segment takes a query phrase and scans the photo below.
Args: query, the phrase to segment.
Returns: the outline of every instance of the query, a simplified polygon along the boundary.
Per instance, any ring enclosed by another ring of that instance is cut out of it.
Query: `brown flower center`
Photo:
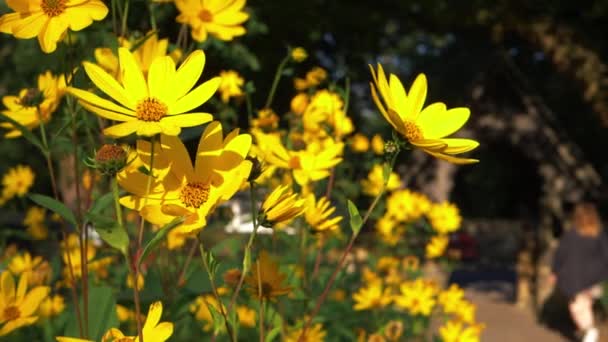
[[[207,22],[212,22],[213,20],[213,15],[209,10],[205,9],[204,9],[199,12],[199,17],[202,21]]]
[[[301,169],[302,167],[301,165],[299,156],[293,156],[288,162],[288,164],[289,168],[294,169]]]
[[[405,136],[410,142],[414,141],[418,141],[424,139],[423,133],[422,132],[418,125],[411,121],[406,121],[404,122],[405,130]]]
[[[180,198],[183,203],[186,207],[191,207],[198,208],[205,203],[208,199],[210,188],[209,184],[195,182],[193,183],[188,183],[181,191]]]
[[[136,113],[137,119],[144,121],[153,121],[157,122],[161,120],[167,113],[168,109],[166,105],[155,98],[147,98],[137,104],[136,109]]]
[[[47,16],[52,17],[58,16],[64,12],[67,6],[66,4],[66,0],[42,0],[41,4],[41,8],[42,10]]]
[[[9,321],[17,319],[21,316],[20,310],[15,306],[9,306],[5,308],[3,313],[4,317],[4,320]]]
[[[40,105],[43,101],[44,100],[44,96],[40,90],[36,88],[29,88],[26,92],[19,100],[19,104],[20,104],[25,107],[36,107]]]
[[[126,160],[127,156],[126,152],[121,146],[112,144],[104,144],[96,154],[95,158],[97,162],[119,161]]]

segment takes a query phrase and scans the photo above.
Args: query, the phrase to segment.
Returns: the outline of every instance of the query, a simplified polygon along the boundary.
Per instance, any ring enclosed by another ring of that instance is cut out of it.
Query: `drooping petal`
[[[478,147],[480,142],[470,139],[450,138],[448,139],[438,139],[448,145],[443,152],[447,154],[458,154],[470,151]]]
[[[470,164],[479,162],[479,160],[475,159],[462,158],[454,157],[454,156],[441,153],[437,153],[429,151],[424,151],[435,157],[449,162],[455,164]]]
[[[445,110],[445,105],[441,103],[435,103],[424,109],[420,115],[416,123],[420,126],[423,131],[424,137],[428,139],[436,139],[445,137],[459,130],[467,121],[470,115],[470,109],[463,107],[461,107]]]
[[[13,13],[4,15],[0,20],[0,32],[11,33],[17,38],[25,39],[29,39],[37,36],[45,26],[48,19],[42,12],[40,12],[24,18],[20,13]]]
[[[161,122],[156,122],[152,121],[148,122],[140,121],[130,121],[134,123],[138,123],[138,124],[136,131],[138,136],[142,136],[151,137],[162,132],[162,127],[160,123]]]
[[[422,140],[419,140],[414,142],[410,142],[411,144],[424,150],[427,150],[436,152],[440,152],[447,148],[447,144],[437,139],[426,139]]]

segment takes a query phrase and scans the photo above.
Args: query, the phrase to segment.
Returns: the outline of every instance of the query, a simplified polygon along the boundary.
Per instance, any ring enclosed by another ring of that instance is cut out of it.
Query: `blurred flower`
[[[420,314],[426,316],[430,315],[435,303],[436,286],[428,281],[421,278],[415,279],[417,280],[404,282],[400,288],[402,294],[395,296],[394,300],[397,305],[407,310],[410,314],[415,315]]]
[[[368,337],[367,342],[386,342],[386,339],[381,334],[375,333],[373,334],[372,334]]]
[[[464,297],[464,290],[456,284],[452,284],[447,290],[442,290],[438,296],[438,303],[443,306],[443,311],[447,313],[454,313],[458,311],[458,307]]]
[[[38,317],[34,316],[40,304],[48,294],[51,289],[47,286],[37,286],[28,291],[28,272],[24,272],[21,276],[17,288],[15,288],[15,283],[12,274],[8,271],[3,271],[0,277],[0,321],[3,325],[0,329],[0,336],[4,336],[11,332],[24,326],[30,325],[37,321]]]
[[[392,320],[388,322],[388,323],[385,327],[384,331],[384,335],[386,336],[389,341],[399,341],[399,340],[403,333],[404,329],[404,324],[400,321]]]
[[[48,229],[45,224],[46,214],[46,209],[36,206],[32,206],[27,209],[24,219],[23,223],[26,227],[26,231],[29,236],[34,240],[44,240],[48,238]]]
[[[248,307],[243,305],[239,305],[236,310],[237,310],[237,314],[239,319],[239,323],[243,326],[248,327],[252,327],[250,328],[256,327],[256,311]]]
[[[151,153],[151,144],[146,141],[138,141],[138,158],[124,170],[118,174],[118,183],[128,192],[132,194],[121,198],[120,202],[124,206],[139,211],[143,218],[155,225],[165,225],[177,217],[184,217],[185,221],[175,229],[185,233],[197,232],[207,225],[206,216],[213,212],[217,205],[231,198],[240,188],[249,175],[252,163],[245,159],[251,145],[251,136],[247,134],[240,134],[237,128],[223,138],[222,127],[219,121],[214,121],[207,126],[200,138],[194,166],[186,148],[181,140],[175,136],[161,135],[160,144],[156,144],[154,155],[155,178],[148,194],[146,193],[148,176],[138,170],[143,165],[149,169]],[[147,195],[146,207],[144,204]]]
[[[40,316],[47,318],[53,317],[58,315],[64,311],[65,307],[65,303],[64,298],[60,295],[55,295],[48,297],[42,301],[39,308],[39,312]]]
[[[144,278],[144,277],[141,272],[138,272],[137,279],[137,288],[140,292],[143,288],[145,283]],[[131,289],[134,288],[135,284],[132,274],[128,274],[126,282],[126,286]]]
[[[43,285],[45,282],[50,281],[52,269],[47,261],[43,260],[43,258],[39,256],[32,258],[29,252],[24,252],[24,253],[14,256],[8,265],[8,268],[14,276],[18,276],[28,272],[28,285],[31,286]]]
[[[3,187],[2,194],[2,199],[5,201],[11,199],[16,196],[20,197],[24,197],[34,183],[35,175],[31,168],[26,165],[17,165],[16,167],[9,169],[3,177],[2,182]]]
[[[118,319],[121,322],[134,321],[136,316],[136,313],[132,310],[125,306],[118,304],[116,304],[116,311]]]
[[[327,78],[327,71],[320,67],[314,67],[306,74],[305,78],[294,78],[294,86],[296,90],[301,91],[318,86]]]
[[[263,250],[260,253],[256,262],[252,264],[251,270],[245,279],[246,284],[248,284],[250,293],[255,296],[270,299],[287,294],[293,289],[288,286],[283,285],[287,277],[286,275],[279,270],[279,265],[270,256],[267,252]]]
[[[247,30],[241,25],[249,18],[248,14],[242,11],[243,7],[245,6],[246,0],[229,0],[211,1],[189,0],[175,0],[175,3],[180,13],[176,19],[178,23],[184,23],[190,25],[192,32],[192,38],[196,41],[203,42],[211,35],[221,40],[228,41],[245,34]]]
[[[375,196],[379,195],[384,187],[384,173],[382,165],[376,164],[372,169],[368,175],[368,178],[361,181],[362,189],[363,193],[370,196]],[[398,189],[401,185],[401,181],[399,175],[394,172],[391,172],[388,181],[386,185],[386,191],[392,191]]]
[[[472,325],[467,327],[464,326],[463,322],[455,320],[448,320],[443,326],[439,327],[439,335],[443,342],[476,342],[480,341],[480,334],[483,329],[483,325],[479,324]]]
[[[419,74],[410,89],[408,96],[400,80],[392,73],[388,81],[382,67],[379,63],[377,74],[370,64],[373,81],[370,85],[373,99],[378,108],[384,117],[393,127],[399,133],[411,144],[433,156],[457,164],[475,163],[479,160],[454,157],[453,155],[471,151],[479,145],[477,141],[469,139],[451,138],[444,138],[460,129],[466,122],[470,115],[469,109],[464,107],[455,108],[447,110],[446,105],[438,102],[423,108],[427,92],[427,81],[424,74]],[[378,91],[384,102],[379,101]]]
[[[205,56],[202,50],[195,50],[176,71],[172,57],[157,57],[151,64],[147,77],[144,76],[133,55],[127,48],[119,48],[121,82],[117,81],[99,66],[88,62],[83,62],[86,73],[95,85],[119,104],[104,99],[90,92],[75,88],[68,88],[68,92],[79,99],[84,108],[106,119],[123,122],[104,129],[104,134],[115,138],[127,136],[135,132],[140,136],[153,136],[161,132],[168,135],[178,135],[183,127],[197,126],[212,120],[212,115],[207,113],[186,113],[204,104],[216,92],[221,79],[216,77],[198,86],[191,91],[201,75],[205,61]]]
[[[387,214],[399,222],[409,222],[416,221],[426,213],[427,213],[431,205],[430,200],[425,195],[405,189],[404,189],[393,192],[387,199]]]
[[[108,9],[103,1],[97,0],[80,1],[74,0],[44,0],[14,1],[8,0],[7,5],[16,12],[7,14],[0,17],[0,32],[11,34],[17,38],[28,39],[38,36],[38,41],[43,52],[50,53],[56,50],[57,43],[68,29],[79,31],[92,24],[94,20],[102,20],[108,13]]]
[[[263,108],[258,111],[258,117],[252,120],[252,127],[257,128],[267,131],[268,130],[275,130],[278,126],[279,118],[273,110],[269,108]]]
[[[277,224],[285,224],[289,222],[294,218],[302,214],[305,209],[305,199],[298,199],[298,194],[294,193],[289,186],[279,186],[268,195],[262,206],[261,224],[266,226],[271,227]]]
[[[419,260],[416,256],[412,255],[407,255],[409,256],[404,257],[402,261],[402,265],[405,270],[412,271],[417,271],[419,268],[419,264],[420,264]]]
[[[242,88],[244,84],[244,80],[236,71],[232,70],[226,71],[220,71],[221,82],[219,86],[218,90],[221,96],[221,100],[225,103],[227,103],[231,97],[240,97],[244,95]]]
[[[459,229],[461,224],[462,219],[460,215],[458,207],[454,204],[445,202],[437,204],[433,204],[430,209],[427,213],[427,216],[433,229],[440,234],[448,234],[455,231]]]
[[[466,323],[472,324],[475,323],[476,317],[476,306],[470,302],[465,299],[461,299],[459,303],[455,305],[455,309],[454,313],[458,318],[460,320]]]
[[[399,261],[396,257],[392,257],[384,256],[379,258],[376,264],[376,269],[380,272],[387,272],[391,269],[397,268],[399,265]]]
[[[368,137],[360,133],[356,133],[356,134],[352,136],[350,144],[351,149],[355,152],[358,153],[363,153],[368,151],[369,149],[370,143]]]
[[[377,134],[372,137],[371,144],[373,152],[378,155],[383,155],[384,153],[385,143],[381,135]]]
[[[448,245],[449,240],[446,235],[439,235],[437,236],[433,236],[427,244],[425,249],[427,258],[431,259],[439,257],[444,253]]]
[[[322,323],[316,323],[306,330],[306,335],[300,340],[300,336],[302,333],[302,328],[298,328],[290,330],[284,340],[284,342],[321,342],[325,341],[326,332],[323,328]]]
[[[235,268],[231,268],[226,271],[223,276],[223,279],[226,285],[233,287],[236,287],[240,280],[242,273],[241,269]]]
[[[305,93],[299,93],[295,96],[294,96],[290,103],[290,108],[293,113],[298,114],[303,114],[305,111],[309,103],[309,98],[307,94]]]
[[[363,310],[370,310],[379,309],[389,305],[392,301],[391,291],[390,288],[383,288],[383,285],[379,282],[375,282],[370,284],[365,287],[361,288],[353,295],[353,299],[355,302],[353,309],[358,311]]]
[[[391,246],[395,246],[397,244],[402,240],[404,233],[404,227],[398,223],[395,219],[388,215],[384,215],[377,221],[375,227],[379,237],[383,242]]]
[[[345,291],[342,289],[337,289],[333,291],[332,291],[330,295],[330,298],[335,301],[341,302],[345,300],[346,298],[346,291]]]
[[[68,239],[61,242],[62,252],[62,259],[64,263],[64,267],[62,276],[68,287],[74,285],[70,282],[72,279],[72,275],[74,281],[82,277],[81,266],[81,252],[78,241],[78,236],[75,234],[71,234],[66,238]],[[89,244],[86,253],[86,258],[90,274],[94,274],[99,278],[106,278],[108,275],[108,266],[113,262],[113,258],[109,256],[95,259],[96,253],[96,248],[91,244]],[[71,264],[72,268],[70,271],[70,265]]]
[[[314,194],[310,193],[306,199],[306,204],[305,217],[306,221],[314,232],[332,232],[340,229],[339,224],[343,218],[342,216],[335,216],[330,218],[334,213],[336,209],[329,201],[326,197],[322,197],[317,200]]]
[[[375,272],[368,267],[367,266],[363,268],[362,275],[363,282],[369,285],[370,284],[378,284],[381,286],[382,282],[382,278]]]
[[[3,96],[2,101],[6,109],[1,112],[3,114],[31,130],[40,126],[40,119],[44,124],[50,120],[51,116],[57,109],[66,89],[65,78],[62,76],[54,76],[49,70],[38,76],[38,84],[37,88],[22,89],[17,96]],[[22,136],[22,132],[11,123],[7,122],[2,122],[0,127],[11,130],[5,134],[5,138],[13,138]]]
[[[304,48],[300,47],[295,47],[291,52],[291,57],[294,61],[298,63],[302,62],[307,59],[308,55],[307,51]]]
[[[213,315],[209,308],[211,305],[218,313],[220,310],[218,302],[213,295],[208,294],[200,296],[196,298],[194,303],[190,305],[190,312],[192,312],[197,320],[204,322],[203,330],[207,332],[212,330],[213,326]],[[221,303],[222,307],[225,306]]]

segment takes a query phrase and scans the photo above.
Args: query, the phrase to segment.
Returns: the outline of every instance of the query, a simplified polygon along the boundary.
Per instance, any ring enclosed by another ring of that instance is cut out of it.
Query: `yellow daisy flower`
[[[208,113],[186,113],[204,104],[216,92],[221,79],[216,77],[192,89],[202,73],[205,62],[205,55],[202,50],[197,50],[190,54],[177,70],[172,58],[168,56],[154,58],[146,78],[129,49],[120,47],[119,52],[121,83],[96,64],[84,62],[84,68],[91,81],[102,91],[119,103],[118,104],[81,89],[68,87],[68,92],[79,99],[80,104],[88,110],[106,119],[123,122],[105,129],[104,134],[116,138],[126,136],[136,132],[140,136],[153,136],[159,133],[175,136],[181,132],[181,127],[189,127],[201,125],[212,120],[212,115]]]
[[[456,284],[452,284],[448,289],[444,290],[439,294],[438,299],[438,303],[443,306],[443,311],[447,313],[453,313],[458,311],[458,307],[464,297],[464,290]]]
[[[392,301],[391,291],[390,288],[384,288],[381,282],[373,282],[367,286],[359,289],[354,295],[353,293],[353,299],[355,302],[353,309],[358,311],[363,310],[369,310],[382,308],[390,304]]]
[[[234,130],[224,138],[221,125],[217,120],[206,127],[200,139],[194,165],[185,146],[179,138],[174,136],[162,135],[155,149],[154,165],[156,178],[145,200],[148,176],[141,173],[138,168],[141,164],[149,168],[150,158],[150,143],[138,140],[139,161],[135,161],[118,175],[118,183],[131,194],[120,199],[121,204],[131,209],[138,210],[143,218],[154,224],[161,225],[167,224],[177,216],[183,216],[187,219],[177,229],[185,234],[201,230],[206,224],[206,218],[218,204],[229,199],[237,192],[248,177],[251,169],[251,161],[245,160],[251,145],[251,135],[239,133],[238,129]]]
[[[269,194],[262,205],[262,210],[263,216],[262,221],[262,225],[272,226],[278,224],[285,224],[303,213],[305,208],[305,199],[298,199],[298,195],[292,191],[289,185],[284,185],[278,187]]]
[[[6,0],[7,5],[16,12],[7,14],[0,17],[0,32],[11,34],[17,38],[24,39],[30,39],[37,36],[43,52],[50,53],[56,50],[57,42],[61,39],[68,28],[74,31],[79,31],[92,24],[94,20],[102,20],[108,13],[108,9],[102,0],[33,0],[26,1],[18,0]]]
[[[300,47],[295,47],[291,52],[291,57],[293,60],[294,61],[298,63],[303,62],[308,57],[308,53],[307,52],[304,48]]]
[[[28,272],[23,273],[20,278],[16,289],[15,284],[12,274],[8,271],[3,271],[0,277],[0,323],[2,326],[0,329],[0,336],[4,336],[13,331],[21,327],[35,323],[38,318],[35,314],[41,302],[48,294],[51,289],[47,286],[38,286],[28,291]]]
[[[248,291],[255,296],[259,297],[261,293],[262,298],[270,299],[290,293],[293,288],[283,285],[288,276],[280,271],[278,263],[272,259],[266,251],[261,251],[255,263],[253,263],[251,269],[245,279],[246,284],[249,286]]]
[[[25,196],[33,184],[34,183],[35,175],[31,168],[26,165],[19,165],[11,169],[3,176],[2,183],[3,187],[2,194],[2,198],[6,200],[10,199],[16,196],[21,197]]]
[[[220,76],[222,80],[219,87],[218,91],[220,92],[221,98],[224,103],[227,103],[231,97],[240,97],[244,95],[242,88],[244,84],[244,79],[236,71],[232,70],[226,71],[220,71]]]
[[[403,283],[400,288],[401,294],[394,297],[394,300],[397,306],[404,308],[412,315],[419,315],[429,316],[435,304],[436,286],[421,278],[419,278],[413,281],[408,281]]]
[[[192,312],[197,320],[204,322],[202,329],[207,332],[212,330],[213,326],[213,316],[209,308],[210,305],[219,312],[220,308],[218,302],[214,296],[209,294],[196,297],[194,303],[190,304],[190,312]],[[225,306],[221,304],[225,311],[226,310]]]
[[[3,114],[29,129],[33,129],[39,127],[41,118],[44,124],[49,121],[52,115],[57,109],[66,88],[65,79],[63,76],[55,76],[49,71],[38,76],[38,88],[22,89],[17,96],[4,96],[2,101],[6,109],[1,112]],[[11,130],[5,134],[5,138],[12,138],[19,137],[23,134],[11,124],[7,122],[2,122],[0,127]]]
[[[419,74],[407,94],[400,80],[392,73],[387,81],[382,65],[378,64],[377,74],[370,64],[370,68],[374,83],[370,83],[372,96],[376,105],[384,117],[393,127],[399,133],[408,140],[410,144],[437,158],[457,164],[465,164],[478,162],[478,160],[455,157],[454,155],[470,151],[476,148],[480,144],[472,139],[444,138],[458,130],[466,123],[470,115],[469,109],[464,107],[449,109],[442,103],[434,103],[423,109],[427,91],[427,81],[424,74]],[[379,99],[378,92],[383,99],[384,103]]]
[[[45,300],[41,302],[39,309],[39,314],[43,317],[48,318],[59,315],[65,308],[65,303],[64,298],[60,295],[55,295],[53,296],[48,296]]]
[[[425,195],[405,189],[404,189],[393,192],[387,199],[387,215],[399,222],[411,222],[417,220],[430,210],[431,202]]]
[[[300,93],[295,96],[292,99],[290,103],[290,108],[293,113],[298,114],[303,114],[307,108],[309,104],[309,98],[307,94],[305,93]]]
[[[237,314],[239,319],[239,323],[243,326],[252,328],[257,326],[256,325],[256,311],[248,307],[243,305],[239,305],[236,310],[237,310]]]
[[[461,224],[462,219],[460,215],[458,207],[454,204],[446,202],[437,204],[433,204],[427,214],[427,216],[433,229],[440,234],[449,234],[459,229]]]
[[[177,23],[183,23],[188,24],[191,28],[192,38],[199,42],[205,41],[209,34],[221,40],[228,41],[245,34],[246,30],[242,25],[250,16],[242,10],[247,0],[175,0],[175,3],[180,13],[176,19]]]
[[[372,137],[371,142],[371,147],[375,154],[379,155],[383,155],[384,153],[385,142],[381,135],[377,134]]]
[[[427,258],[431,259],[439,257],[444,253],[448,245],[449,241],[448,237],[445,235],[441,235],[437,236],[433,236],[426,246],[425,249]]]
[[[363,193],[370,196],[375,196],[379,195],[383,188],[384,184],[384,176],[383,167],[377,163],[372,169],[368,175],[367,179],[361,181],[362,189]],[[398,189],[401,185],[401,181],[399,176],[396,172],[391,172],[386,186],[386,191],[392,191]]]
[[[353,151],[354,152],[359,153],[363,153],[368,151],[370,146],[370,143],[368,137],[360,133],[357,133],[351,137],[350,146]]]
[[[284,341],[287,342],[321,342],[325,341],[326,334],[327,334],[323,327],[322,323],[317,323],[312,325],[308,330],[307,328],[306,334],[303,339],[300,339],[300,335],[302,334],[302,328],[297,328],[289,331]]]
[[[329,217],[334,214],[336,209],[326,197],[322,197],[317,201],[314,194],[310,193],[307,197],[306,202],[305,219],[313,231],[318,232],[329,232],[339,230],[339,224],[343,218],[342,216]]]
[[[31,206],[26,212],[23,222],[24,226],[26,226],[26,232],[32,239],[37,240],[45,240],[48,236],[49,232],[47,226],[45,225],[46,211],[45,209],[37,206]]]
[[[464,325],[462,321],[454,320],[448,320],[444,325],[439,328],[439,335],[444,342],[480,342],[480,335],[483,329],[484,328],[482,324],[475,324],[468,327]]]
[[[40,265],[43,261],[42,257],[38,256],[32,258],[29,252],[24,252],[23,254],[17,255],[13,257],[8,265],[8,269],[10,270],[12,274],[18,276],[25,272],[31,272]]]

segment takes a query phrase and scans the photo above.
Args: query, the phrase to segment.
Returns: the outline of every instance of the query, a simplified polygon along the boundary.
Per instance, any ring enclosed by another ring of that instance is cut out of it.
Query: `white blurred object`
[[[243,201],[236,199],[232,200],[225,204],[231,208],[233,215],[232,220],[226,225],[225,230],[228,233],[232,233],[249,234],[253,232],[253,225],[252,218],[250,213],[243,213]],[[273,234],[273,229],[260,226],[258,230],[257,234]],[[282,229],[280,229],[290,235],[295,235],[295,229],[291,227],[287,227]]]

